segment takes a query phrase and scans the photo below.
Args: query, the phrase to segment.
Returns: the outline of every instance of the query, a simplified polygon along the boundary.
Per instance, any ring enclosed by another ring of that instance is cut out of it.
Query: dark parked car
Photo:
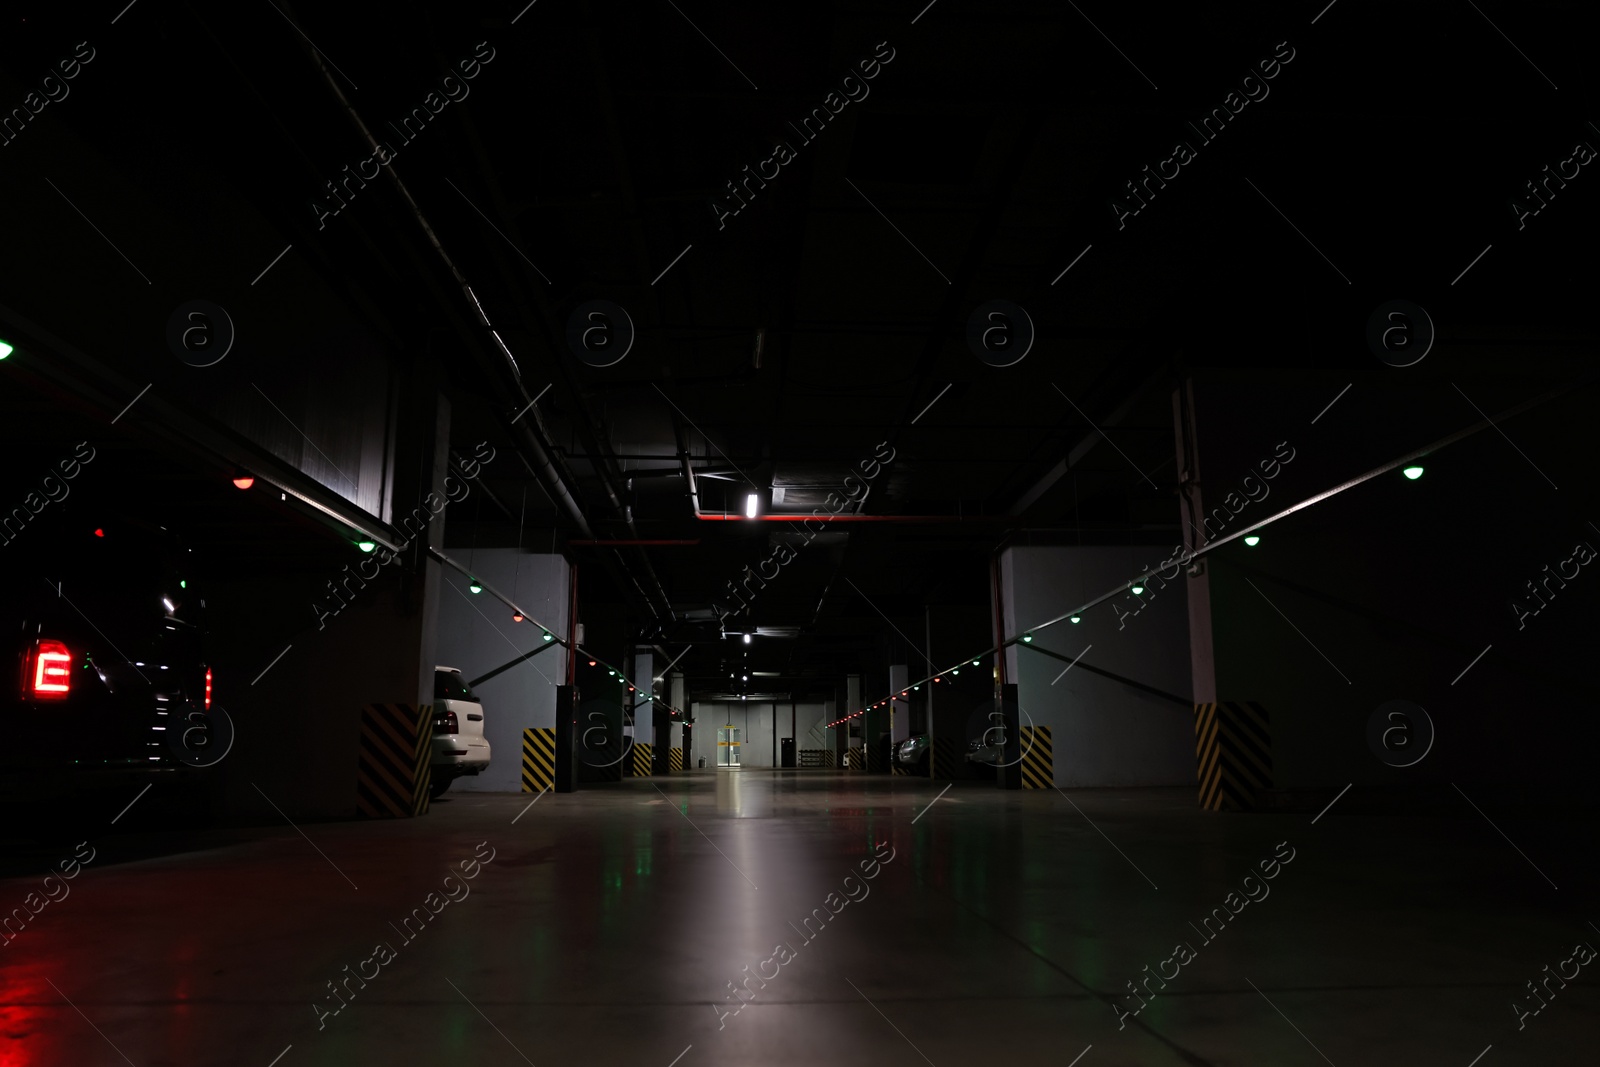
[[[931,747],[930,738],[925,734],[916,734],[902,741],[894,748],[894,761],[914,774],[927,774]]]
[[[79,520],[80,511],[64,509],[30,517],[25,530],[11,513],[7,540],[0,548],[0,626],[5,626],[4,652],[12,664],[9,679],[0,686],[0,708],[11,742],[0,751],[0,790],[7,796],[37,798],[91,788],[167,780],[195,784],[204,773],[194,766],[213,741],[212,675],[202,652],[203,599],[186,562],[188,553],[175,536],[160,527],[113,515]]]

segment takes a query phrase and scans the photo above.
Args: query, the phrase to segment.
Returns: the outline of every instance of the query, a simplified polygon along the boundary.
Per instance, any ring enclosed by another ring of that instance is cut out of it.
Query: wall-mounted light
[[[1424,472],[1424,468],[1420,466],[1411,466],[1403,469],[1402,472],[1405,477],[1410,480],[1416,480],[1421,477]]]

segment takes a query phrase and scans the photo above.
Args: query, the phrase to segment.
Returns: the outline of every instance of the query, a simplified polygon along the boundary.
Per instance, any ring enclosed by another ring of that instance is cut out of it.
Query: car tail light
[[[459,730],[457,717],[455,711],[446,711],[436,715],[434,719],[435,734],[458,734]]]
[[[210,708],[212,699],[212,685],[213,677],[211,668],[207,667],[205,674],[204,684],[204,708],[208,713]]]
[[[39,640],[29,654],[26,675],[26,695],[35,700],[49,701],[66,699],[70,692],[70,673],[71,655],[66,645],[59,640]]]

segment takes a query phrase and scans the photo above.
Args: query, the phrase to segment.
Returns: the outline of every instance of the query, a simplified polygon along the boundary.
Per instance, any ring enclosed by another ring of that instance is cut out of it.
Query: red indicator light
[[[597,664],[595,660],[588,661],[588,665],[592,667],[596,666]]]
[[[232,479],[232,483],[240,490],[247,490],[251,488],[255,481],[254,477],[246,471],[239,470]]]
[[[27,673],[29,694],[36,700],[65,700],[70,693],[70,671],[71,655],[65,643],[54,640],[40,640],[31,654]]]
[[[519,612],[514,612],[512,617],[514,623],[520,623],[524,621],[524,616]]]
[[[212,698],[212,683],[213,679],[212,670],[208,667],[205,673],[204,704],[204,708],[208,713],[211,706]]]
[[[98,538],[102,538],[105,536],[103,528],[96,528],[94,531],[94,535]]]

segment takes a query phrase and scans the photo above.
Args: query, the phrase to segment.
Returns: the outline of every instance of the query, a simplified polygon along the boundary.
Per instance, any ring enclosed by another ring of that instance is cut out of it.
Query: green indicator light
[[[1255,547],[1260,541],[1260,537],[1255,535],[1244,537],[1244,542],[1246,546]]]
[[[375,543],[369,540],[356,541],[356,546],[362,553],[370,553],[374,551],[376,547]]]
[[[0,341],[0,360],[7,358],[14,350],[13,346],[3,341]]]
[[[1420,466],[1413,466],[1404,468],[1402,472],[1407,479],[1411,480],[1415,480],[1421,477],[1424,472],[1424,468]]]
[[[1141,585],[1135,585],[1130,588],[1133,595],[1141,595],[1144,591],[1144,587]]]
[[[1069,620],[1071,624],[1077,624],[1081,622],[1081,616],[1077,615],[1072,615]]]
[[[1033,640],[1033,635],[1031,633],[1023,635],[1022,639],[1023,643],[1031,643]]]
[[[186,589],[187,585],[186,580],[180,580],[180,589]]]
[[[543,633],[543,641],[549,641],[553,640],[553,636],[548,632]]]
[[[476,579],[472,579],[469,585],[469,591],[474,594],[479,594],[483,591],[483,587]]]

